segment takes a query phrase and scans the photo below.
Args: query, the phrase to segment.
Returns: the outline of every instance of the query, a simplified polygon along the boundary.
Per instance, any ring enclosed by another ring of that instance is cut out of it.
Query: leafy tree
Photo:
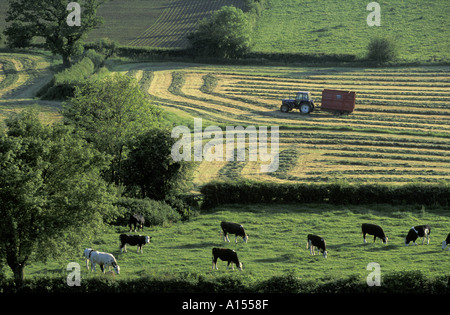
[[[67,5],[72,1],[68,0],[9,0],[9,7],[7,14],[6,21],[11,23],[4,32],[7,37],[8,44],[13,47],[26,47],[30,45],[34,37],[42,37],[45,41],[45,45],[51,52],[62,56],[63,63],[66,67],[70,66],[72,56],[76,55],[82,52],[82,41],[88,32],[102,24],[102,18],[96,15],[96,10],[105,0],[85,0],[79,1],[81,8],[81,26],[69,26],[67,22],[68,15],[72,12],[67,10]]]
[[[96,147],[100,152],[104,152],[112,156],[111,166],[105,178],[109,181],[119,185],[122,164],[128,154],[128,142],[151,128],[159,125],[161,111],[156,106],[151,105],[147,97],[140,89],[139,85],[135,79],[125,75],[115,74],[76,88],[74,97],[64,104],[62,112],[65,123],[75,126],[79,133]]]
[[[146,197],[157,200],[165,200],[169,197],[185,192],[189,187],[193,173],[193,163],[183,161],[175,162],[171,155],[171,149],[176,140],[171,137],[171,131],[167,129],[157,129],[155,128],[139,136],[132,144],[132,148],[128,157],[125,163],[123,175],[125,184],[131,187],[135,186],[139,187],[142,199]]]
[[[239,58],[246,54],[250,49],[252,26],[244,12],[240,9],[232,6],[225,6],[214,13],[209,19],[204,19],[200,21],[197,31],[188,36],[189,41],[195,54],[206,56],[212,56],[224,58]]]
[[[37,113],[33,111],[26,111],[6,120],[8,131],[0,136],[0,240],[0,261],[4,259],[13,272],[16,283],[19,287],[23,281],[25,267],[32,259],[41,260],[69,253],[79,255],[78,250],[82,240],[102,225],[103,219],[114,216],[115,209],[112,205],[114,201],[113,194],[101,178],[100,171],[108,165],[109,159],[105,154],[101,154],[89,144],[74,133],[71,127],[59,125],[53,127],[43,126],[38,119]]]

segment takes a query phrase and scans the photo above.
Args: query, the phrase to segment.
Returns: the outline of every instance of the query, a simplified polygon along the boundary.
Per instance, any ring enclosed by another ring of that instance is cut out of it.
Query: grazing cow
[[[381,239],[383,243],[387,244],[388,238],[385,234],[383,230],[380,226],[373,224],[363,223],[362,226],[362,231],[363,235],[364,243],[368,243],[367,242],[365,238],[366,234],[373,235],[374,235],[374,243],[377,237]]]
[[[151,242],[151,237],[147,236],[135,235],[131,235],[121,234],[119,238],[121,243],[120,248],[121,252],[126,252],[126,245],[130,245],[133,246],[137,245],[137,252],[138,254],[140,250],[142,254],[143,253],[142,246],[146,244]]]
[[[84,254],[83,254],[85,258],[86,262],[86,267],[89,271],[89,268],[88,263],[90,262],[90,258],[91,254],[94,250],[90,248],[86,248],[84,251]]]
[[[447,237],[442,243],[442,249],[444,250],[447,246],[448,245],[450,244],[450,232]],[[450,252],[450,247],[448,249]]]
[[[430,226],[427,224],[428,225],[413,226],[409,231],[405,239],[405,244],[407,247],[412,240],[413,244],[417,245],[416,241],[418,237],[423,237],[422,246],[424,243],[425,238],[427,238],[427,244],[428,246],[429,242],[430,237],[429,237],[431,230]]]
[[[326,258],[327,258],[326,242],[325,241],[322,237],[316,235],[308,234],[307,239],[307,243],[306,248],[308,249],[309,246],[311,256],[312,255],[315,255],[314,248],[315,246],[318,250],[320,254],[320,251],[324,252],[323,253],[323,257]]]
[[[129,219],[129,223],[130,233],[132,230],[132,225],[134,225],[134,232],[136,232],[136,225],[138,228],[139,231],[139,227],[140,228],[142,232],[145,221],[145,219],[143,215],[139,214],[132,214]]]
[[[237,256],[237,254],[234,250],[223,248],[213,248],[212,251],[213,259],[213,263],[212,267],[214,270],[214,266],[218,271],[217,262],[217,261],[219,257],[222,261],[226,261],[228,262],[227,267],[228,270],[230,263],[235,263],[239,270],[242,270],[242,262],[239,262],[239,260]],[[234,267],[232,264],[232,268],[234,271]]]
[[[112,254],[103,252],[93,251],[90,254],[91,266],[91,270],[95,272],[96,270],[96,264],[99,264],[102,272],[105,273],[105,267],[109,267],[108,269],[109,271],[112,266],[117,275],[118,274],[120,273],[120,268],[117,263],[115,258]]]
[[[248,237],[242,225],[235,223],[222,221],[221,223],[221,227],[223,231],[223,237],[224,241],[226,241],[230,242],[229,238],[228,237],[228,233],[231,234],[235,234],[235,241],[237,244],[237,237],[239,236],[243,237],[244,242],[247,243]]]

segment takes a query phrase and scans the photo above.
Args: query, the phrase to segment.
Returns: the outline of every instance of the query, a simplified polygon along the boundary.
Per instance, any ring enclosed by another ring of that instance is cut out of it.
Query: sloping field
[[[232,5],[239,8],[243,6],[243,0],[194,0],[190,1],[180,0],[172,0],[167,2],[163,12],[159,16],[157,20],[128,44],[132,46],[146,46],[172,48],[186,47],[188,43],[186,36],[193,31],[200,20],[211,15],[215,11],[226,5]]]
[[[50,69],[50,64],[49,59],[44,56],[38,54],[34,55],[28,54],[8,53],[0,54],[0,120],[3,120],[9,113],[19,111],[25,108],[37,104],[41,113],[40,118],[47,123],[55,120],[58,116],[57,111],[60,105],[60,102],[43,101],[33,98],[37,91],[52,79],[53,74]]]
[[[342,1],[324,0],[320,1],[288,0],[268,0],[269,8],[263,12],[262,16],[258,21],[254,34],[254,51],[270,53],[339,54],[354,54],[360,57],[365,56],[367,45],[373,37],[392,37],[398,46],[400,58],[411,60],[432,61],[449,59],[450,43],[448,35],[450,7],[445,1],[430,1],[426,2],[418,0],[404,1],[400,0],[388,1],[381,0],[376,1],[380,6],[380,26],[369,26],[366,19],[370,13],[366,8],[371,1],[348,0]]]
[[[214,66],[197,66],[177,64],[148,64],[139,66],[141,70],[133,72],[137,78],[152,78],[150,84],[146,81],[145,89],[157,104],[184,117],[204,119],[203,128],[208,124],[219,125],[225,132],[225,126],[280,126],[280,153],[278,171],[271,173],[260,173],[260,162],[248,161],[248,155],[245,162],[227,161],[202,162],[198,169],[196,183],[201,184],[214,179],[235,179],[240,177],[281,182],[327,182],[335,180],[345,180],[356,183],[372,182],[383,183],[436,182],[450,179],[450,80],[449,67],[426,67],[389,69],[335,68],[281,68]],[[310,90],[316,103],[320,103],[321,91],[324,87],[357,91],[356,111],[351,115],[339,116],[328,113],[317,112],[304,116],[295,111],[290,113],[282,113],[278,110],[282,99],[291,96],[298,90]]]

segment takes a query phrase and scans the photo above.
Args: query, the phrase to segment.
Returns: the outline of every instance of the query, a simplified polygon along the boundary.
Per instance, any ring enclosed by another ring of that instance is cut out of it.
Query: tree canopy
[[[89,31],[100,26],[103,21],[101,17],[97,16],[96,10],[106,0],[81,0],[76,3],[80,3],[80,26],[69,24],[67,20],[72,11],[68,10],[68,4],[72,1],[68,0],[9,0],[9,7],[7,14],[6,21],[11,22],[7,27],[4,32],[7,37],[7,42],[9,46],[16,47],[25,47],[30,45],[33,38],[40,37],[44,39],[46,48],[55,54],[61,55],[65,66],[70,66],[72,56],[82,52],[82,41],[86,36]]]
[[[130,144],[131,150],[127,159],[124,165],[124,170],[123,174],[124,182],[130,188],[137,186],[140,190],[140,197],[158,200],[164,200],[181,193],[185,192],[190,188],[189,184],[192,179],[194,167],[194,163],[182,161],[174,161],[171,155],[171,149],[176,140],[171,137],[171,130],[162,128],[154,128],[138,137]]]
[[[207,56],[211,56],[225,58],[238,58],[244,56],[250,49],[252,26],[245,13],[240,9],[233,6],[225,6],[212,14],[211,18],[201,20],[196,31],[188,36],[189,41],[193,50],[196,55]]]
[[[76,87],[75,94],[63,107],[62,113],[66,124],[73,125],[84,138],[95,146],[100,152],[104,152],[112,156],[111,164],[108,172],[104,178],[108,181],[117,184],[121,182],[120,177],[123,162],[126,158],[129,150],[128,144],[139,135],[160,124],[161,116],[161,110],[150,103],[148,98],[141,90],[136,80],[126,75],[114,74],[88,84]]]
[[[115,216],[114,194],[101,177],[101,171],[109,164],[109,156],[99,152],[74,132],[72,127],[60,125],[52,127],[42,125],[38,118],[37,112],[27,110],[6,120],[7,132],[0,135],[0,240],[0,260],[5,260],[13,272],[16,283],[20,286],[24,276],[24,269],[31,259],[43,260],[63,254],[73,254],[83,239],[103,224],[103,220]]]

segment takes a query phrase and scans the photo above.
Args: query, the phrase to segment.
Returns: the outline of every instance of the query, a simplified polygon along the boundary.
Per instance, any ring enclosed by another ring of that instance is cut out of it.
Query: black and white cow
[[[446,245],[450,245],[450,232],[447,237],[442,243],[442,248],[443,250],[448,246]],[[450,252],[450,247],[448,249]]]
[[[388,238],[385,234],[383,230],[380,226],[374,224],[364,223],[362,225],[362,230],[364,243],[368,243],[367,242],[365,238],[366,234],[373,235],[374,235],[374,243],[377,237],[381,239],[384,244],[387,244]]]
[[[120,248],[121,252],[126,252],[126,245],[137,246],[137,252],[138,254],[140,250],[142,254],[144,252],[143,251],[142,247],[146,244],[151,242],[151,237],[148,236],[134,235],[121,234],[119,238],[121,243]]]
[[[248,236],[244,229],[242,225],[235,223],[222,221],[221,223],[221,227],[223,231],[223,237],[224,241],[226,241],[230,242],[230,241],[228,237],[228,233],[231,234],[235,234],[235,241],[237,244],[237,237],[239,236],[243,237],[244,242],[247,243],[248,237]]]
[[[429,243],[430,237],[429,237],[431,230],[430,226],[427,224],[428,225],[413,226],[409,231],[405,239],[405,245],[408,246],[412,240],[413,244],[417,245],[416,241],[418,237],[423,237],[422,246],[424,243],[425,238],[427,238],[427,246]]]
[[[242,262],[240,262],[237,256],[237,253],[233,250],[225,248],[213,248],[212,251],[213,258],[213,262],[212,269],[214,269],[218,270],[217,263],[218,258],[219,258],[223,261],[227,261],[228,262],[227,267],[228,270],[230,264],[233,263],[237,266],[239,270],[242,270]],[[232,268],[234,271],[234,267],[232,264]]]
[[[132,214],[130,216],[128,224],[129,224],[130,232],[132,231],[132,225],[134,225],[134,232],[136,232],[136,227],[138,227],[138,231],[140,227],[141,231],[143,231],[143,227],[145,223],[145,219],[143,215],[139,214]]]
[[[306,247],[307,249],[309,248],[310,250],[310,254],[315,256],[314,247],[316,247],[320,253],[321,250],[324,258],[327,258],[326,242],[325,242],[324,238],[321,237],[316,235],[310,234],[308,234],[307,239],[307,243]]]

